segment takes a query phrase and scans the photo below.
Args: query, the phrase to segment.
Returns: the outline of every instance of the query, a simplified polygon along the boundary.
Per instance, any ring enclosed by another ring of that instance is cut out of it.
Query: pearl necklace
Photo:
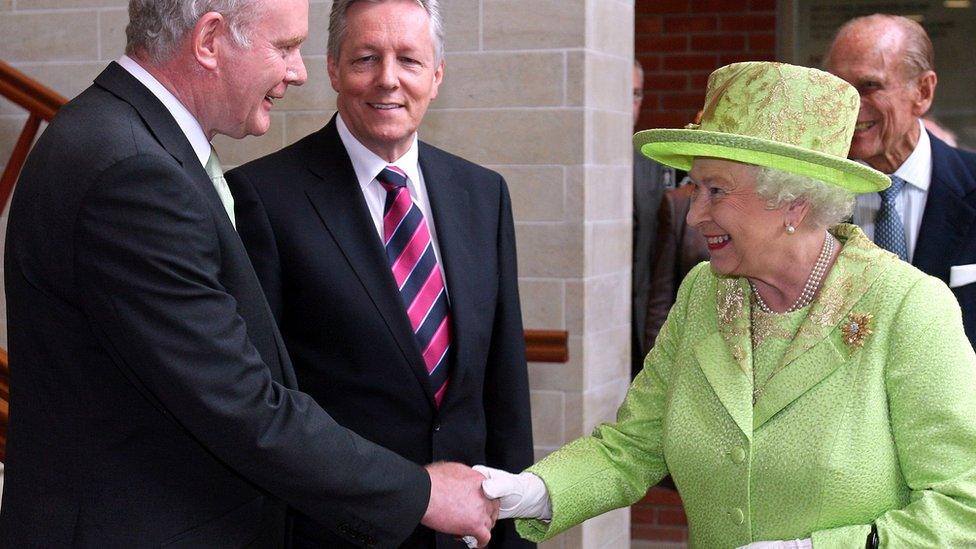
[[[819,256],[800,294],[796,300],[784,313],[791,313],[809,305],[812,301],[822,282],[835,247],[834,239],[828,232]],[[764,301],[754,284],[749,281],[755,301],[762,312],[769,314],[775,314]]]

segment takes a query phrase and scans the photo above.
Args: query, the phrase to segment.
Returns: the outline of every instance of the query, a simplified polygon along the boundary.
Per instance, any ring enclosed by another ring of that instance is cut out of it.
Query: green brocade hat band
[[[687,171],[696,157],[711,157],[767,167],[814,178],[843,188],[855,193],[877,192],[891,185],[888,177],[872,168],[847,159],[860,104],[858,92],[842,79],[820,70],[773,62],[745,62],[728,65],[713,72],[708,81],[704,108],[700,125],[691,124],[684,129],[655,129],[638,132],[634,137],[634,143],[644,155],[663,164]]]

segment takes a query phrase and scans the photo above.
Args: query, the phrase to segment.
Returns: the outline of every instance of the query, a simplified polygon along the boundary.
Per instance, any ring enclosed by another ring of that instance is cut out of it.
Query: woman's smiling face
[[[689,175],[695,187],[687,219],[688,224],[698,229],[706,238],[710,255],[710,266],[717,274],[759,278],[776,262],[772,260],[776,246],[771,245],[785,235],[782,209],[769,209],[765,200],[756,193],[756,167],[731,161],[709,158],[696,158]]]

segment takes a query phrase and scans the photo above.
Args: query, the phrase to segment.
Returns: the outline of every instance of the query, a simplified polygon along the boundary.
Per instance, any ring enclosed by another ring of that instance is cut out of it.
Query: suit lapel
[[[305,192],[326,229],[342,252],[386,324],[428,397],[429,403],[434,406],[434,396],[429,383],[426,368],[388,264],[384,248],[374,229],[373,221],[364,199],[350,159],[338,135],[334,119],[318,133],[307,148],[298,151],[309,170],[316,176],[306,185]]]
[[[471,224],[466,222],[466,214],[474,209],[468,189],[457,181],[452,169],[447,163],[434,161],[429,146],[420,142],[419,160],[430,204],[434,226],[451,307],[453,360],[450,383],[459,385],[466,371],[465,366],[471,363],[467,356],[470,346],[467,340],[472,331],[459,328],[475,326],[479,314],[473,302],[477,295],[476,277],[469,271],[469,266],[479,264],[476,250],[471,244],[479,241],[478,235],[472,234]],[[452,393],[449,385],[448,394]]]
[[[781,410],[825,379],[849,359],[852,350],[842,342],[842,326],[848,322],[850,313],[864,314],[872,311],[854,310],[857,304],[885,269],[883,262],[879,261],[886,253],[878,249],[853,225],[839,225],[831,230],[841,241],[844,246],[834,266],[828,275],[816,300],[810,305],[810,309],[772,377],[765,384],[756,402],[753,417],[753,428],[758,429]]]
[[[971,181],[958,181],[951,177],[955,174],[963,174],[968,173],[964,166],[954,166],[953,162],[959,162],[953,150],[947,145],[930,134],[932,153],[932,176],[912,263],[922,271],[937,277],[948,283],[950,267],[957,252],[967,240],[976,222],[976,210],[971,207],[965,198],[975,184]]]

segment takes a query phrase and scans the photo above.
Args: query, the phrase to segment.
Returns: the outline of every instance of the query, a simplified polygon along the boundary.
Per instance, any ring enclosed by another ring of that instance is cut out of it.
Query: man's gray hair
[[[331,10],[329,23],[327,51],[327,55],[338,62],[341,44],[348,29],[347,18],[348,11],[355,2],[365,1],[375,3],[380,3],[388,0],[334,0]],[[412,0],[425,10],[429,18],[431,36],[434,44],[435,64],[439,64],[443,57],[444,48],[443,23],[438,0]]]
[[[810,207],[807,220],[815,227],[826,228],[841,222],[850,217],[854,204],[854,194],[842,188],[813,178],[766,167],[756,166],[756,191],[770,209],[776,209],[796,200],[804,199]]]
[[[927,33],[920,23],[906,17],[887,14],[872,14],[851,19],[842,25],[837,31],[824,62],[829,62],[829,57],[832,52],[834,42],[841,36],[854,29],[862,26],[873,27],[891,25],[901,30],[903,51],[902,62],[905,69],[905,76],[910,79],[915,78],[928,71],[934,71],[935,67],[933,45]]]
[[[235,43],[242,48],[250,45],[249,34],[252,25],[263,10],[263,0],[130,0],[128,8],[129,12],[129,22],[126,28],[126,54],[130,56],[137,53],[147,56],[154,63],[164,62],[170,58],[189,32],[193,29],[200,17],[209,12],[218,12],[227,20]]]

